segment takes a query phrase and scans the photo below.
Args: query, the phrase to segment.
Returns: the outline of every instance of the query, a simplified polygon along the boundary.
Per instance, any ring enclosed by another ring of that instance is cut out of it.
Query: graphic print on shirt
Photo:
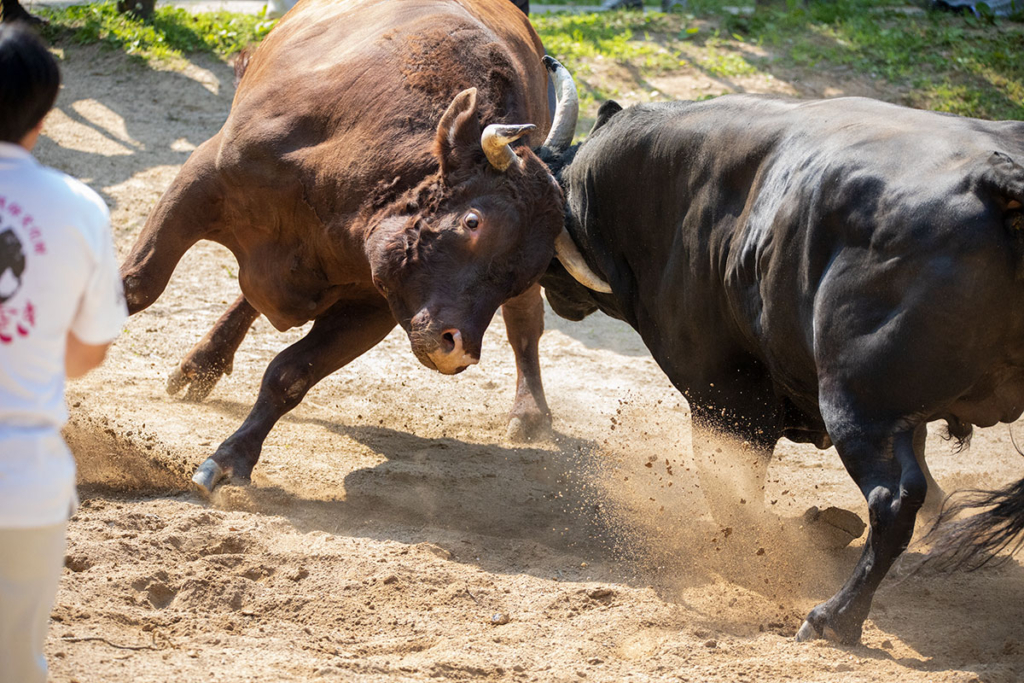
[[[21,242],[13,230],[9,228],[0,233],[0,304],[4,304],[15,295],[20,288],[22,275],[25,269],[26,261]]]
[[[26,214],[17,203],[7,201],[6,197],[0,197],[0,345],[12,344],[16,339],[27,337],[35,325],[35,307],[25,294],[20,296],[25,273],[28,267],[28,257],[25,246],[29,244],[29,252],[40,255],[47,253],[41,231],[34,223],[32,216]]]

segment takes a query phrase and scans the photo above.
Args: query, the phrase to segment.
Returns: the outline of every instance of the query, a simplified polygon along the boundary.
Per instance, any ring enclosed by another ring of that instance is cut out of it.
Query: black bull
[[[592,136],[582,145],[546,159],[559,175],[567,200],[567,228],[592,268],[611,284],[612,294],[599,294],[578,284],[554,261],[542,281],[555,312],[576,320],[597,309],[632,325],[692,408],[694,453],[704,489],[723,488],[753,504],[761,497],[758,477],[740,484],[716,468],[706,440],[711,432],[730,434],[751,451],[760,477],[780,436],[825,447],[832,443],[868,502],[871,528],[861,559],[841,591],[811,612],[797,638],[826,636],[842,642],[858,642],[876,587],[911,540],[916,517],[932,482],[923,457],[927,422],[945,419],[952,435],[966,439],[972,427],[1016,420],[1024,408],[1024,169],[1013,160],[1024,160],[1024,123],[981,121],[907,109],[866,99],[795,102],[748,96],[728,96],[706,102],[644,105],[621,111],[614,102],[604,105]]]

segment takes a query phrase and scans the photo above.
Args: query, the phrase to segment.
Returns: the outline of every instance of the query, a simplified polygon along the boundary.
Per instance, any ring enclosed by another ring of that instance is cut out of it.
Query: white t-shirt
[[[40,164],[21,146],[0,142],[0,528],[27,528],[54,525],[66,519],[74,504],[75,464],[59,433],[68,417],[64,397],[66,337],[70,330],[85,344],[102,345],[116,338],[128,316],[110,230],[109,211],[100,197],[83,183]]]

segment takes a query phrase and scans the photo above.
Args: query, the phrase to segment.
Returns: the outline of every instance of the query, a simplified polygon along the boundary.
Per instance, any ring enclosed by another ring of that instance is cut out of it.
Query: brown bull
[[[259,313],[281,331],[314,320],[308,335],[279,354],[266,370],[257,401],[243,424],[197,471],[192,480],[201,491],[210,492],[220,479],[248,480],[269,431],[317,382],[378,344],[398,323],[407,331],[415,355],[427,366],[451,375],[478,361],[484,329],[501,305],[518,369],[516,397],[510,416],[510,431],[521,436],[543,430],[551,423],[538,366],[538,341],[544,326],[538,279],[551,259],[563,227],[561,192],[546,168],[529,149],[509,146],[521,136],[538,142],[548,127],[547,82],[541,43],[524,15],[506,0],[478,0],[463,5],[453,0],[303,0],[280,22],[247,62],[228,119],[219,133],[196,149],[155,209],[121,270],[131,313],[145,309],[161,294],[181,256],[201,238],[224,244],[238,259],[241,295],[173,373],[167,387],[173,394],[189,385],[188,398],[201,399],[231,366],[234,353]],[[561,66],[549,60],[563,94],[546,144],[565,145],[572,136],[576,105],[571,79]]]

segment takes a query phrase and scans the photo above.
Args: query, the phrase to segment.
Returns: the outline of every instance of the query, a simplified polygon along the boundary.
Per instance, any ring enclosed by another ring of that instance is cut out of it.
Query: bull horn
[[[556,256],[572,277],[591,290],[603,293],[612,293],[611,286],[590,269],[568,231],[563,227],[561,234],[556,238],[555,245]]]
[[[481,137],[481,145],[490,163],[496,170],[504,172],[513,164],[520,165],[521,161],[509,145],[536,127],[532,124],[512,125],[490,124],[484,130]]]
[[[579,110],[578,96],[575,84],[569,71],[555,59],[546,55],[543,59],[544,65],[549,71],[554,84],[556,96],[556,106],[552,126],[544,146],[556,150],[562,150],[569,146],[575,133]]]

